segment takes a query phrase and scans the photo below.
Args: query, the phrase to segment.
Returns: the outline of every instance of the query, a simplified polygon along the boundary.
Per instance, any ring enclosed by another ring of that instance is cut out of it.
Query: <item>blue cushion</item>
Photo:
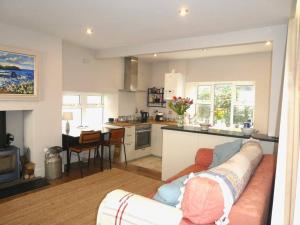
[[[183,183],[187,177],[187,175],[185,175],[175,180],[170,183],[165,184],[160,187],[157,192],[153,198],[155,200],[168,205],[176,207],[175,206],[179,203],[178,199],[181,193],[180,189],[185,185]]]
[[[238,152],[239,152],[242,145],[242,139],[238,139],[232,142],[229,142],[215,146],[213,153],[213,160],[209,168],[215,167],[221,164],[229,159]]]

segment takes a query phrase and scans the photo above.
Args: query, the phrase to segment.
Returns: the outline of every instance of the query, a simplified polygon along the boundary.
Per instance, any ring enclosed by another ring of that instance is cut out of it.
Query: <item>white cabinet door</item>
[[[131,127],[125,127],[125,141],[124,139],[125,144],[131,144],[133,145],[135,141],[135,127],[133,126],[129,126]]]
[[[184,92],[184,78],[182,74],[178,73],[166,73],[165,76],[165,99],[172,99],[173,96],[183,96]]]

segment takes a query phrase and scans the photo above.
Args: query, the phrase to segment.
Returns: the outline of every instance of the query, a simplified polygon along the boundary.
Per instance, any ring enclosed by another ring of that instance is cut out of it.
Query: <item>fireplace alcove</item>
[[[24,133],[25,133],[24,129],[25,125],[24,126],[24,121],[31,111],[27,110],[12,110],[10,111],[0,111],[0,184],[12,182],[20,180],[20,176],[22,168],[20,160],[20,156],[23,155],[24,143]],[[12,134],[16,138],[11,144],[8,138],[9,138],[8,133]]]

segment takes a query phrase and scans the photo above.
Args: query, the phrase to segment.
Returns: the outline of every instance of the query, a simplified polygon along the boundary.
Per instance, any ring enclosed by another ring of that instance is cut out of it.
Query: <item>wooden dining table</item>
[[[69,172],[70,166],[70,157],[69,153],[70,151],[70,147],[75,146],[79,144],[79,138],[82,131],[91,131],[91,129],[86,128],[82,129],[78,128],[72,128],[69,133],[67,133],[64,131],[63,130],[62,137],[62,146],[65,151],[66,151],[67,155],[67,163],[65,167],[65,171],[68,172]],[[104,140],[108,135],[111,129],[115,129],[111,127],[104,127],[100,129],[97,130],[101,130],[102,136],[101,138]]]

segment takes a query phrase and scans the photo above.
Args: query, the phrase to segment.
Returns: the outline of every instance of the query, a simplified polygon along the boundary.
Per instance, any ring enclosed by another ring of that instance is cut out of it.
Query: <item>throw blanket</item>
[[[228,216],[230,212],[232,206],[236,201],[242,193],[255,170],[262,158],[262,150],[261,146],[258,141],[250,139],[242,146],[241,150],[226,162],[218,166],[197,174],[190,174],[188,178],[184,182],[185,184],[191,179],[196,176],[209,178],[217,182],[220,186],[224,200],[224,214],[220,219],[216,221],[216,224],[221,225],[228,224],[229,222]],[[185,186],[181,190],[181,195],[179,198],[179,203],[176,207],[181,209],[181,203],[184,197]]]
[[[143,197],[138,195],[121,190],[116,190],[107,194],[101,203],[98,210],[97,221],[97,225],[165,225],[170,224],[175,225],[179,225],[182,218],[182,211],[173,207],[168,206],[148,198]]]

